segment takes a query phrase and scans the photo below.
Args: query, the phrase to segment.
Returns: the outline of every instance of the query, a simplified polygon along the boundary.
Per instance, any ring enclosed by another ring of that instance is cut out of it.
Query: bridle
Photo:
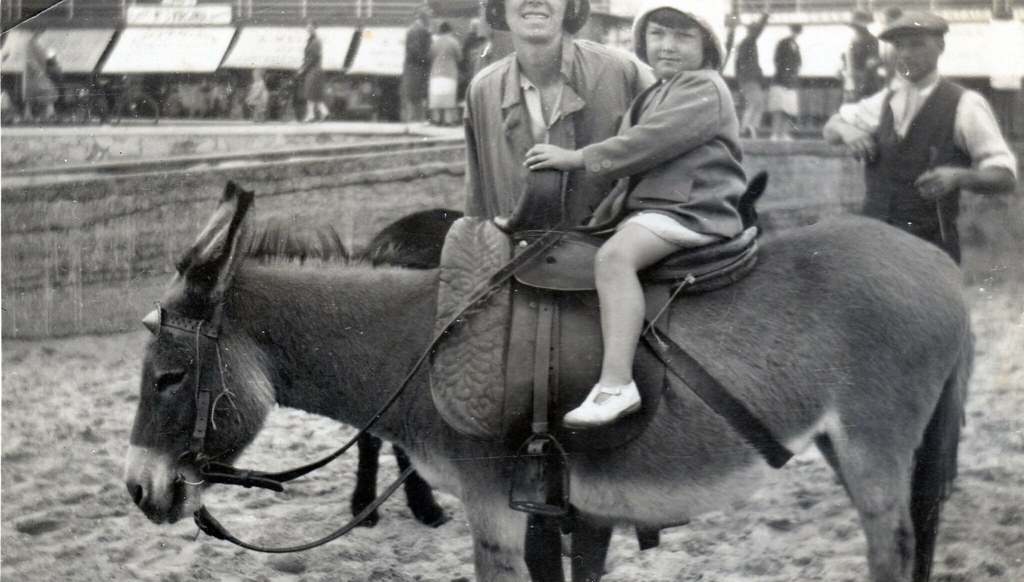
[[[214,460],[205,451],[207,434],[211,427],[215,429],[212,413],[218,399],[227,394],[220,342],[222,303],[217,301],[212,318],[208,320],[190,318],[164,309],[160,304],[142,321],[155,336],[164,331],[187,334],[194,338],[195,362],[193,398],[196,406],[196,414],[187,450],[179,456],[178,463],[192,462],[199,475],[199,482],[189,482],[182,471],[178,471],[176,481],[192,485],[211,484],[226,484],[267,489],[279,492],[284,492],[284,483],[294,480],[326,465],[342,455],[364,435],[397,399],[402,390],[397,391],[374,416],[349,442],[333,453],[315,462],[283,472],[273,473],[237,468]],[[337,539],[361,523],[394,493],[415,470],[410,466],[379,496],[367,507],[338,530],[318,540],[296,546],[277,548],[259,546],[239,540],[224,528],[203,506],[193,514],[199,528],[207,534],[251,550],[273,553],[295,552],[314,548]],[[215,395],[208,383],[202,382],[202,355],[211,351],[216,354],[220,389]],[[203,350],[203,342],[213,344],[210,350]],[[407,379],[402,388],[409,384]]]

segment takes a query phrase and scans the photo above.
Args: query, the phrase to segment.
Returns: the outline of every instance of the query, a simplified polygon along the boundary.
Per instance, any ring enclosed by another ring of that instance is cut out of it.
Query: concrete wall
[[[345,131],[314,131],[309,124],[250,124],[225,127],[182,124],[172,126],[90,127],[5,127],[0,148],[3,170],[14,172],[27,168],[54,168],[101,162],[117,162],[185,156],[227,154],[246,151],[285,150],[317,146],[343,145],[367,140],[372,135],[376,139],[387,139],[389,135],[381,135],[382,125],[375,124],[371,133],[359,134],[358,129],[361,124],[352,123]],[[392,138],[402,138],[407,132],[404,126],[394,125]]]
[[[15,187],[5,183],[2,196],[2,262],[3,336],[8,337],[34,337],[120,331],[133,326],[159,296],[172,271],[174,263],[210,217],[228,179],[258,192],[254,216],[292,216],[303,222],[321,221],[336,225],[349,249],[365,244],[384,224],[413,211],[428,207],[457,207],[462,204],[463,146],[457,141],[449,147],[393,153],[358,154],[316,161],[291,162],[192,172],[166,172]]]
[[[409,212],[430,207],[461,208],[464,159],[461,141],[451,139],[439,148],[342,156],[326,160],[281,162],[252,167],[154,173],[12,187],[6,183],[1,197],[3,337],[35,337],[121,331],[133,327],[158,297],[180,253],[191,243],[212,212],[227,180],[234,180],[258,193],[254,216],[295,216],[304,221],[327,221],[339,228],[349,248],[358,248],[387,223]],[[751,171],[766,169],[771,173],[770,187],[760,207],[765,224],[772,230],[805,224],[858,207],[863,193],[860,167],[840,150],[819,142],[748,143],[746,162]],[[961,230],[966,246],[966,276],[968,284],[988,285],[1009,279],[1024,280],[1024,215],[1019,191],[1017,197],[965,197]]]

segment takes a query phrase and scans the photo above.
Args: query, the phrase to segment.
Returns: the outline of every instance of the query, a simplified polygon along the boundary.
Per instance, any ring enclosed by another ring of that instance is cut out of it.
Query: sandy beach
[[[2,492],[2,573],[4,580],[136,580],[457,581],[473,579],[471,545],[467,523],[457,498],[442,494],[439,499],[453,520],[436,530],[418,524],[399,495],[383,506],[381,522],[311,552],[279,556],[250,552],[200,534],[190,519],[170,526],[154,526],[132,505],[122,482],[123,463],[137,396],[142,351],[148,335],[141,331],[117,335],[3,343]],[[857,581],[866,579],[864,539],[851,504],[821,457],[813,449],[792,460],[775,481],[738,509],[704,515],[687,526],[664,531],[660,548],[640,552],[629,530],[616,530],[605,581]],[[933,579],[942,582],[1024,579],[1024,301],[1018,284],[1003,283],[994,288],[971,287],[967,292],[978,342],[976,368],[968,404],[968,421],[961,447],[960,479],[945,511]],[[291,544],[325,535],[347,519],[356,462],[354,454],[290,486],[285,494],[221,487],[206,492],[205,503],[235,534],[267,544]],[[349,427],[293,410],[278,408],[239,465],[271,470],[288,467],[322,456],[354,433]],[[397,473],[391,453],[382,456],[381,481]]]

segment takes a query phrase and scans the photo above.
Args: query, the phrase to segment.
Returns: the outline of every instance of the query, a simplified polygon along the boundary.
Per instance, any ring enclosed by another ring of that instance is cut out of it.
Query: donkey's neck
[[[277,402],[357,426],[363,426],[396,389],[429,342],[435,309],[436,276],[434,272],[382,267],[357,266],[347,267],[333,266],[315,270],[308,267],[280,266],[243,268],[233,286],[232,314],[268,356],[267,367],[274,378]],[[376,426],[375,432],[396,440],[403,431],[403,420],[410,409],[424,402],[425,387],[414,383]]]

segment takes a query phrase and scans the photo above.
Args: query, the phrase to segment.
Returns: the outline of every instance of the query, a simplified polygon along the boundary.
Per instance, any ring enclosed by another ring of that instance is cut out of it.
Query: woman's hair
[[[566,12],[563,21],[563,31],[573,35],[583,28],[590,14],[590,0],[567,0]],[[508,31],[509,27],[505,15],[505,0],[487,0],[486,7],[486,19],[489,26],[495,30]]]
[[[438,33],[446,33],[451,32],[452,29],[450,24],[446,21],[442,21],[438,27]]]
[[[647,26],[652,22],[665,27],[675,29],[686,29],[695,28],[701,31],[703,50],[703,61],[700,68],[719,69],[721,65],[715,43],[710,31],[689,16],[673,8],[660,8],[650,13],[643,25],[645,35]]]

